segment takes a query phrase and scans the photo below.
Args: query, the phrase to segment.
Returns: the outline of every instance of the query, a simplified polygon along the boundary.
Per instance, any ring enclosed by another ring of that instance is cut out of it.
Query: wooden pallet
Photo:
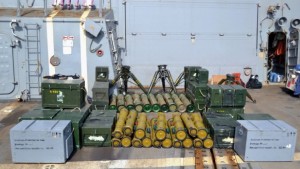
[[[257,166],[250,163],[245,162],[231,149],[218,149],[214,148],[212,151],[214,159],[216,169],[259,169],[261,168]]]

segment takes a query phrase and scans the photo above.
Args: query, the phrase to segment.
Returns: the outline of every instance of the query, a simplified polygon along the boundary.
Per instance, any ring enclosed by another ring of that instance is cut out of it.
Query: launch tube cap
[[[172,140],[170,139],[166,139],[162,141],[162,147],[166,148],[170,148],[172,145]]]
[[[185,131],[178,131],[176,134],[176,138],[181,141],[185,139],[186,137],[187,136]]]
[[[197,135],[197,137],[203,140],[204,139],[207,137],[207,131],[203,129],[199,129],[201,130],[198,130]]]
[[[158,130],[155,135],[158,140],[164,140],[166,137],[166,132],[161,130]]]
[[[173,147],[177,148],[181,148],[181,142],[179,141],[174,141],[173,146]]]
[[[213,140],[209,138],[208,138],[204,140],[203,145],[204,147],[209,149],[213,147]]]
[[[143,110],[146,112],[150,112],[151,110],[151,105],[150,104],[146,104],[145,106],[144,104]]]
[[[158,104],[154,104],[153,106],[152,104],[152,110],[155,112],[159,112],[160,110],[160,106]]]
[[[121,142],[122,146],[125,147],[130,147],[131,145],[131,140],[127,137],[126,137],[122,139]]]
[[[135,137],[138,139],[143,139],[145,136],[145,132],[141,129],[139,129],[135,131]]]
[[[193,143],[191,139],[187,138],[182,142],[184,147],[187,148],[191,148],[193,145]]]
[[[168,106],[166,105],[161,105],[161,111],[166,112],[169,110]]]
[[[145,148],[151,147],[152,143],[151,145],[151,139],[149,138],[144,138],[142,141],[142,143],[143,147],[147,147]]]

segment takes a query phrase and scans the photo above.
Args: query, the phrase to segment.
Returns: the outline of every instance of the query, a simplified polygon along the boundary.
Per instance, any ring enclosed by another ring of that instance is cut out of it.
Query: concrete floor
[[[9,139],[9,129],[18,122],[18,117],[41,102],[34,101],[23,103],[3,101],[0,104],[0,169],[14,169],[18,168],[27,169],[35,168],[46,169],[83,169],[87,168],[91,169],[108,168],[194,168],[193,150],[175,149],[157,149],[153,148],[149,149],[137,149],[129,148],[125,149],[117,148],[95,148],[85,147],[75,153],[75,155],[65,164],[12,164]],[[300,97],[294,97],[281,86],[267,86],[262,89],[252,90],[248,90],[257,101],[256,105],[248,100],[245,109],[245,113],[267,113],[280,120],[283,120],[299,130],[300,128]],[[295,156],[295,160],[292,162],[257,162],[253,163],[263,169],[281,169],[285,168],[290,169],[300,169],[300,134],[298,134]]]

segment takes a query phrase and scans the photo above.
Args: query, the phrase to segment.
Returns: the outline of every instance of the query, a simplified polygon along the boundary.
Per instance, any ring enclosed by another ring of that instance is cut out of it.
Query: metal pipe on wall
[[[102,17],[103,16],[102,11],[103,13],[103,0],[99,0],[99,10],[98,8],[99,12],[99,17]]]

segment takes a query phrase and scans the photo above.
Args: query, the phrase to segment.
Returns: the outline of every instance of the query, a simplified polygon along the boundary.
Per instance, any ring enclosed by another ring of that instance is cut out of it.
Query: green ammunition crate
[[[105,105],[108,106],[109,104],[109,82],[95,82],[93,88],[92,87],[93,100],[95,103],[96,101],[98,106],[102,105],[105,106]]]
[[[201,68],[200,66],[185,66],[184,69],[184,77],[185,81],[196,81],[197,73]]]
[[[112,146],[111,145],[111,134],[113,131],[116,119],[116,111],[109,110],[105,110],[103,111],[92,111],[92,112],[86,120],[83,125],[81,129],[82,137],[82,141],[84,146],[108,147]]]
[[[220,85],[221,89],[222,87],[223,93],[223,106],[228,107],[233,107],[234,105],[234,89],[229,85]]]
[[[42,90],[42,107],[45,108],[74,108],[78,107],[80,108],[84,106],[85,104],[85,98],[86,90],[84,89],[85,83],[83,79],[66,80],[50,79],[44,79],[41,84]]]
[[[87,118],[91,111],[90,109],[90,105],[87,105],[85,106],[79,110],[78,108],[71,109],[67,109],[63,110],[57,114],[54,118],[56,120],[71,120],[72,124],[73,132],[74,148],[75,146],[78,150],[79,149],[82,147],[81,136],[81,128],[86,118]]]
[[[244,108],[228,107],[209,107],[208,109],[207,107],[207,112],[212,112],[217,114],[221,114],[218,116],[230,116],[234,119],[236,120],[238,119],[238,115],[240,114],[244,114]]]
[[[276,120],[275,118],[268,114],[239,114],[238,116],[238,120]]]
[[[235,133],[235,128],[237,125],[237,123],[235,119],[229,118],[223,119],[225,118],[218,118],[218,116],[214,117],[216,118],[206,118],[205,116],[206,120],[204,122],[206,127],[209,129],[209,132],[214,142],[214,147],[217,148],[224,148],[229,149],[233,148],[234,139]]]
[[[222,88],[218,85],[208,85],[208,106],[214,107],[214,106],[218,107],[222,107],[222,100],[223,92]]]
[[[34,109],[24,114],[20,117],[19,116],[19,121],[26,120],[52,120],[60,111],[60,109],[45,109],[39,108],[41,109]]]
[[[203,69],[199,69],[197,73],[196,82],[199,84],[207,84],[208,82],[209,71],[207,69],[201,68]]]
[[[208,89],[206,84],[204,84],[206,85],[198,84],[195,82],[189,81],[188,83],[187,81],[187,86],[186,93],[187,97],[191,100],[196,99],[199,101],[202,101],[205,105],[206,103],[208,93]]]
[[[200,101],[196,99],[191,99],[191,102],[194,106],[194,112],[205,112],[206,108],[206,102],[203,102],[201,99]]]
[[[233,100],[235,108],[236,107],[244,107],[246,103],[246,98],[247,90],[243,87],[239,85],[231,85],[231,86],[234,90],[234,95]]]
[[[95,72],[95,80],[98,82],[108,82],[109,72],[109,68],[107,67],[96,67]]]

